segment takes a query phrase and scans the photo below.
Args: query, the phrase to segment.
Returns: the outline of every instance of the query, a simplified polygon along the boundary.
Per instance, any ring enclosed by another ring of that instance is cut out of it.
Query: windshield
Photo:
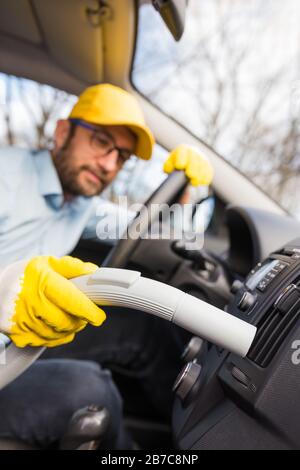
[[[176,44],[152,5],[145,4],[140,7],[137,49],[132,75],[133,82],[137,89],[156,105],[223,156],[290,212],[300,218],[300,158],[299,154],[300,138],[300,0],[250,0],[188,0],[185,32],[180,42]]]

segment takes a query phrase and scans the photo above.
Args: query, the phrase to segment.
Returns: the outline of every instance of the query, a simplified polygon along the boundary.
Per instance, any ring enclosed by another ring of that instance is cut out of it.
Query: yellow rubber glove
[[[73,340],[75,333],[81,330],[89,323],[95,326],[101,325],[106,317],[105,313],[99,308],[68,280],[81,275],[91,274],[96,271],[98,267],[91,263],[84,263],[78,259],[67,256],[60,259],[49,256],[38,256],[29,261],[20,261],[6,267],[0,274],[0,331],[8,335],[18,347],[33,346],[43,346],[52,347],[67,343]]]
[[[187,177],[193,186],[208,185],[212,182],[214,172],[212,166],[209,161],[194,148],[184,144],[182,144],[175,148],[169,155],[164,164],[164,171],[169,174],[175,170],[184,170]]]

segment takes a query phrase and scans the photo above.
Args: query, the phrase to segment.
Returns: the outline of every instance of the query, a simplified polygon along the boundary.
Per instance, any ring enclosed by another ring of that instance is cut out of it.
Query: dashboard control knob
[[[293,284],[290,284],[282,291],[277,299],[274,304],[274,307],[278,310],[284,315],[285,314],[299,301],[300,297],[300,289],[297,285]]]
[[[195,362],[188,362],[179,374],[174,384],[173,388],[173,392],[175,392],[177,396],[181,401],[183,403],[197,382],[201,374],[202,369],[201,365]]]
[[[245,311],[247,310],[254,305],[256,298],[252,293],[248,292],[244,292],[238,304],[238,308],[243,311]]]
[[[230,288],[231,292],[231,293],[236,294],[244,285],[240,280],[236,280],[232,283],[231,290]]]
[[[196,358],[202,351],[206,346],[205,342],[202,338],[195,336],[191,338],[191,339],[185,348],[181,356],[182,361],[187,362],[189,362]]]

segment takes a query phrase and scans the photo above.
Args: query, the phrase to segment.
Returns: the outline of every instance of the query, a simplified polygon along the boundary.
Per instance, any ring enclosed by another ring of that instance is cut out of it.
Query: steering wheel
[[[176,171],[171,174],[165,180],[150,197],[144,205],[144,210],[141,211],[131,223],[128,228],[128,232],[133,231],[138,228],[140,233],[146,233],[156,219],[157,220],[159,213],[159,204],[166,204],[170,206],[177,201],[186,188],[189,183],[183,171]],[[141,239],[139,238],[134,239],[130,238],[121,239],[109,254],[102,264],[103,267],[124,268],[135,250]]]
[[[44,351],[44,347],[33,347],[17,348],[11,341],[0,356],[0,390],[16,378],[30,366]],[[188,184],[188,181],[183,172],[174,172],[166,178],[166,179],[158,188],[148,200],[145,205],[146,210],[150,208],[152,204],[157,204],[166,203],[170,205],[178,199]],[[126,264],[139,242],[139,239],[121,239],[101,266],[105,266],[123,268]],[[159,209],[156,211],[142,211],[141,215],[133,220],[129,227],[129,230],[139,226],[142,233],[147,230],[158,215]],[[152,214],[149,218],[147,213]]]

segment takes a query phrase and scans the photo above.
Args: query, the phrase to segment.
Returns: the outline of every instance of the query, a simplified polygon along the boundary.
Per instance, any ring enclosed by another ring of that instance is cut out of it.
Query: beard
[[[98,195],[106,188],[109,183],[99,171],[88,165],[82,165],[77,168],[73,167],[72,163],[74,159],[69,149],[62,149],[55,155],[54,162],[64,193],[71,197],[80,196],[90,197]],[[82,182],[80,178],[81,172],[90,172],[97,177],[99,181],[94,181]]]

